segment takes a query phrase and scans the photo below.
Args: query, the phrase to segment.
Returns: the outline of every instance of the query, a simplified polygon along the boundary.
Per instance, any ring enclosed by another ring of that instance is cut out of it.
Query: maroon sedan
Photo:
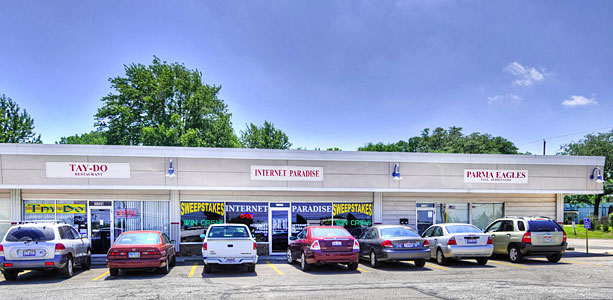
[[[159,270],[162,274],[168,274],[171,267],[176,263],[176,257],[174,245],[168,238],[166,234],[158,231],[129,231],[121,234],[107,253],[107,264],[111,276],[117,276],[120,269],[145,269],[151,271]]]
[[[358,266],[359,254],[359,243],[345,228],[336,226],[310,226],[305,228],[295,237],[290,237],[290,243],[287,252],[287,260],[290,264],[299,259],[302,271],[307,271],[312,264],[323,264],[338,263],[347,264],[348,270],[356,270]]]

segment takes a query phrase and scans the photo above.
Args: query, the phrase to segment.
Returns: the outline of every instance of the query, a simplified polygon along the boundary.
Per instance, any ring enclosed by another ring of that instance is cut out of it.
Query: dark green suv
[[[556,223],[553,219],[545,217],[504,217],[506,218],[497,219],[486,228],[485,232],[491,235],[494,246],[494,254],[499,254],[508,255],[509,259],[514,263],[521,262],[524,256],[530,256],[545,255],[550,262],[557,262],[561,259],[563,254],[567,247],[567,238],[565,233],[561,226]]]

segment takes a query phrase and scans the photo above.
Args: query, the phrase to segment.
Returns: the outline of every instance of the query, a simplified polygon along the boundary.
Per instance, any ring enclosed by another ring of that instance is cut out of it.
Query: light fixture
[[[168,177],[173,177],[177,175],[174,174],[173,163],[172,165],[172,160],[171,158],[170,163],[167,174],[165,175]]]
[[[603,183],[604,181],[602,175],[601,169],[599,167],[595,167],[593,170],[591,176],[590,174],[590,179],[594,179],[594,174],[596,170],[598,170],[598,174],[595,180],[596,183]]]
[[[392,175],[395,180],[400,180],[403,178],[400,176],[399,165],[400,164],[395,164],[392,174]]]

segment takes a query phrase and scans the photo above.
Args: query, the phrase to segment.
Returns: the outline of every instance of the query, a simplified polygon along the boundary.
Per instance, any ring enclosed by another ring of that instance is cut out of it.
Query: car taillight
[[[0,256],[4,256],[4,250],[2,245],[0,245]]]
[[[318,240],[316,240],[312,243],[311,248],[311,250],[321,250],[320,245]]]
[[[54,266],[54,262],[45,262],[45,266]]]
[[[563,232],[563,242],[567,242],[567,236],[565,232]],[[1,251],[0,253],[1,256]],[[0,249],[1,250],[1,247]]]
[[[531,243],[531,234],[530,232],[526,232],[523,236],[522,239],[522,243]]]
[[[423,245],[424,249],[425,247],[429,247],[429,241],[427,240],[425,240]]]
[[[393,246],[392,242],[389,240],[384,240],[386,241],[382,242],[382,246],[388,248],[392,248]]]
[[[12,267],[12,263],[4,263],[3,266],[6,267]]]
[[[108,255],[109,256],[125,256],[126,254],[126,252],[112,251],[113,252],[109,252]]]
[[[57,243],[55,246],[55,252],[57,255],[59,251],[60,252],[66,250],[65,246],[61,243]]]
[[[203,247],[202,248],[203,250],[207,250],[207,243],[203,243]]]
[[[353,250],[359,250],[360,248],[359,243],[356,239],[355,241],[354,239]]]
[[[493,244],[493,241],[491,237],[488,237],[487,243],[488,245]]]
[[[457,243],[455,237],[451,237],[448,241],[447,245],[457,245]]]
[[[253,250],[257,250],[257,246],[256,242],[253,242]]]

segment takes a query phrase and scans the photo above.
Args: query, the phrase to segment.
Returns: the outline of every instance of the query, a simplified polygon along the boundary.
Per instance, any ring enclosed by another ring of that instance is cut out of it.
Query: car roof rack
[[[62,220],[30,220],[26,221],[21,221],[17,223],[19,224],[59,224],[66,224],[66,222]]]

